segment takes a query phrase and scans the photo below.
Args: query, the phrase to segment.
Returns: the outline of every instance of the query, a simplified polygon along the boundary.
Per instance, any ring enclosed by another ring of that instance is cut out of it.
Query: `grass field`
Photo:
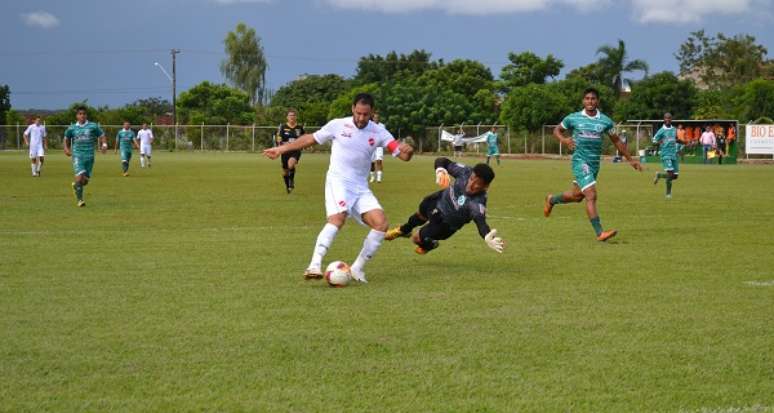
[[[117,156],[98,156],[92,183],[86,189],[87,208],[77,209],[70,189],[71,168],[61,152],[49,156],[41,178],[31,179],[25,153],[0,153],[0,411],[187,411],[620,412],[772,412],[774,404],[774,167],[685,165],[670,202],[651,182],[655,164],[641,175],[625,165],[603,164],[599,180],[602,225],[621,231],[613,243],[597,243],[581,205],[558,206],[549,220],[541,215],[545,193],[566,189],[570,178],[568,161],[504,161],[492,186],[489,203],[490,224],[507,240],[507,251],[500,256],[485,247],[472,224],[427,256],[417,256],[406,239],[386,243],[366,269],[370,283],[336,290],[301,278],[316,236],[324,221],[323,184],[327,155],[305,155],[298,172],[296,193],[285,195],[279,165],[252,154],[182,154],[157,151],[152,169],[140,169],[135,159],[129,178],[121,177]],[[374,188],[392,224],[407,219],[424,194],[434,191],[432,157],[419,157],[409,163],[386,160],[385,182]],[[367,231],[350,220],[325,259],[353,262]]]

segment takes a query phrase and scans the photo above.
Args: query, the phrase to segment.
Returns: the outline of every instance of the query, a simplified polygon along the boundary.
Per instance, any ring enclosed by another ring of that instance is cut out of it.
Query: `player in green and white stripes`
[[[95,155],[95,145],[99,139],[101,152],[104,154],[107,149],[107,139],[102,129],[95,123],[87,120],[87,110],[85,106],[79,106],[76,110],[76,114],[77,122],[69,126],[64,135],[64,154],[69,157],[72,156],[72,163],[75,176],[72,187],[76,197],[78,206],[83,207],[86,205],[83,197],[83,189],[88,183],[92,173]]]
[[[666,199],[671,199],[672,193],[672,182],[678,179],[679,175],[678,144],[683,144],[687,143],[677,138],[676,128],[672,127],[672,116],[669,112],[664,114],[664,124],[653,137],[652,141],[655,146],[660,148],[660,155],[664,172],[657,172],[654,179],[654,186],[658,183],[661,178],[664,178],[666,183]]]
[[[132,148],[138,149],[135,132],[131,128],[130,122],[124,121],[122,129],[118,133],[116,137],[115,151],[117,154],[120,149],[121,162],[122,164],[122,173],[124,177],[128,176],[128,171],[132,154]]]
[[[635,170],[643,171],[639,161],[631,157],[626,146],[613,131],[614,122],[598,110],[599,94],[595,88],[589,88],[584,91],[583,102],[584,109],[566,116],[553,132],[556,138],[574,152],[572,158],[572,171],[575,178],[571,189],[563,193],[550,194],[546,197],[544,207],[544,216],[549,217],[554,205],[586,200],[586,211],[591,224],[599,241],[606,241],[617,234],[616,230],[603,231],[596,205],[597,193],[596,186],[602,152],[602,137],[606,134]],[[570,131],[573,137],[569,138],[564,136],[564,131]]]

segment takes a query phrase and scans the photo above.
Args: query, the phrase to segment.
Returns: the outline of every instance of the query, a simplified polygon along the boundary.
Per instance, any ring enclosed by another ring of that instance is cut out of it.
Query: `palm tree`
[[[619,39],[617,48],[610,45],[606,45],[602,46],[597,50],[597,54],[602,54],[597,63],[601,70],[605,82],[611,85],[620,93],[623,89],[628,80],[623,77],[624,73],[636,71],[642,71],[647,78],[649,67],[645,60],[637,59],[628,62],[626,48],[624,41]]]

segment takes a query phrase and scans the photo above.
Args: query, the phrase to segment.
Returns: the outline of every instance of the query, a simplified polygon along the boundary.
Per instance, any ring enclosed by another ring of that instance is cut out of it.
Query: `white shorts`
[[[43,157],[44,155],[44,149],[42,145],[38,145],[34,146],[31,146],[29,152],[29,156],[31,159],[34,158]]]
[[[345,212],[359,223],[365,225],[362,219],[362,214],[375,209],[383,209],[374,195],[367,186],[356,186],[341,180],[326,177],[325,190],[325,195],[326,217],[340,213]]]
[[[384,148],[382,147],[377,147],[374,152],[372,156],[372,162],[377,161],[383,161],[384,157]]]
[[[150,144],[141,144],[140,147],[140,154],[142,155],[146,155],[150,156],[152,148]]]

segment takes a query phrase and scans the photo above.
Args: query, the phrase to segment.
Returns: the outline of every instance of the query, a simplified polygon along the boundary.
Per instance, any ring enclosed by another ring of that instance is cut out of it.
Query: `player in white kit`
[[[147,123],[143,123],[142,128],[138,131],[136,140],[139,141],[140,153],[140,158],[141,168],[145,168],[147,162],[147,167],[151,167],[151,158],[152,144],[154,137],[151,129],[147,127]]]
[[[48,148],[48,139],[46,139],[46,127],[40,124],[40,116],[35,116],[35,122],[27,126],[27,130],[24,131],[24,144],[30,147],[30,167],[32,170],[32,176],[40,176],[40,170],[43,166],[43,158],[45,155]]]
[[[373,183],[375,179],[377,183],[381,183],[383,175],[383,166],[384,152],[382,147],[377,147],[372,157],[371,164],[371,169],[369,178],[369,182]],[[385,125],[379,122],[379,113],[374,113],[372,118],[372,122],[378,125],[383,126]]]
[[[310,264],[304,274],[306,279],[319,279],[323,278],[322,261],[339,230],[344,224],[348,216],[371,228],[364,242],[362,249],[351,267],[353,278],[361,282],[367,282],[363,266],[371,259],[383,242],[388,225],[383,209],[368,186],[368,177],[372,156],[377,147],[384,147],[394,156],[406,161],[410,160],[413,154],[413,149],[410,145],[400,143],[382,126],[370,121],[374,105],[373,96],[363,93],[356,96],[353,102],[352,111],[353,116],[332,120],[321,129],[313,134],[305,134],[292,143],[263,150],[264,155],[271,159],[275,159],[286,152],[299,150],[317,144],[332,142],[330,162],[325,185],[325,202],[327,222],[317,238]]]

